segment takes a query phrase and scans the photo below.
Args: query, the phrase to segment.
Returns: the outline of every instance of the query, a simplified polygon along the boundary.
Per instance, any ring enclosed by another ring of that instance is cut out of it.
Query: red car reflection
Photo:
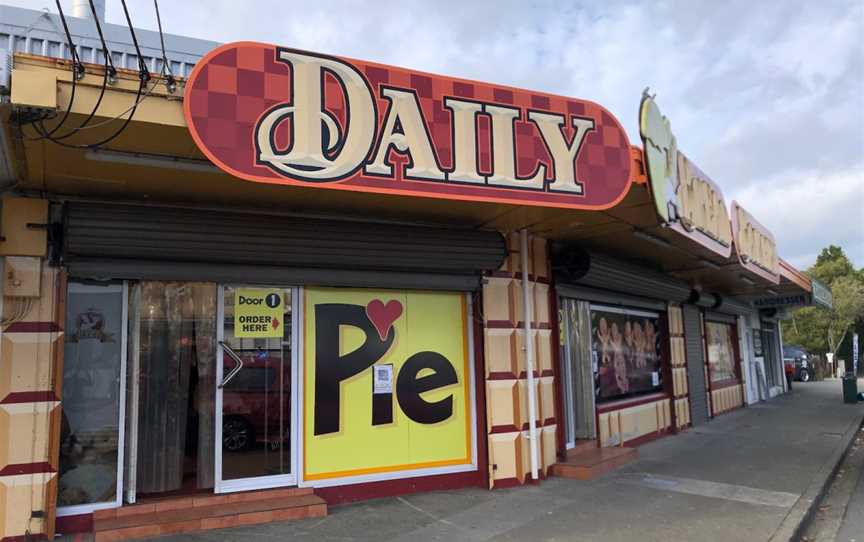
[[[290,411],[291,381],[290,360],[282,361],[281,352],[258,350],[237,352],[243,362],[243,367],[224,385],[222,403],[223,419],[222,448],[229,451],[242,451],[262,444],[276,447],[290,439]],[[226,354],[223,359],[223,374],[228,375],[238,364]]]

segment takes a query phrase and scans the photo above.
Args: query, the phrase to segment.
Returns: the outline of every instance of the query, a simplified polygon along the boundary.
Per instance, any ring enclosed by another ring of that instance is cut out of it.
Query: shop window
[[[89,284],[70,282],[67,293],[62,398],[62,408],[57,505],[71,513],[75,509],[96,508],[100,505],[115,505],[119,502],[118,481],[119,444],[123,438],[120,424],[121,410],[123,354],[123,284]]]
[[[733,327],[729,324],[706,321],[706,334],[709,374],[712,383],[734,380],[737,378],[735,357]]]
[[[595,392],[599,402],[641,395],[663,390],[662,371],[660,320],[658,313],[644,311],[591,305],[591,337],[592,361],[595,377]]]
[[[156,494],[174,491],[185,492],[214,487],[214,417],[213,400],[215,389],[214,361],[216,356],[216,284],[201,282],[176,282],[142,281],[133,290],[130,328],[133,342],[131,365],[133,397],[130,401],[130,424],[136,428],[134,445],[137,463],[133,486],[138,495]]]

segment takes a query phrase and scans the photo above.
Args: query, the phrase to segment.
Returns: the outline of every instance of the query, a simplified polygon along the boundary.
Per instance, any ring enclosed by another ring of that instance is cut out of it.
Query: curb
[[[815,513],[818,504],[824,496],[828,488],[833,480],[842,461],[848,452],[858,432],[864,425],[864,418],[852,422],[851,427],[844,433],[840,444],[830,457],[820,468],[806,489],[789,511],[784,519],[769,540],[769,542],[795,542],[799,541],[804,528],[810,521]]]

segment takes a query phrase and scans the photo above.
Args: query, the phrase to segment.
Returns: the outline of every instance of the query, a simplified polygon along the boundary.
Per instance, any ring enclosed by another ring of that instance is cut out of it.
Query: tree
[[[817,259],[816,264],[806,271],[807,274],[823,283],[831,289],[833,298],[833,308],[829,310],[821,307],[805,307],[794,311],[791,320],[783,323],[783,331],[786,342],[799,345],[815,353],[831,353],[836,355],[851,334],[855,324],[864,321],[864,268],[857,270],[839,246],[830,245],[821,252]]]

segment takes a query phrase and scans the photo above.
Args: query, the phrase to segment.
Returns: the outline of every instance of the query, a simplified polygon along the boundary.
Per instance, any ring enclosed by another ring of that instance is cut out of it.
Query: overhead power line
[[[85,76],[85,69],[79,58],[77,50],[72,38],[61,4],[59,0],[55,0],[56,5],[67,40],[67,44],[69,48],[73,64],[72,88],[69,103],[67,109],[60,120],[51,130],[47,131],[48,136],[52,135],[65,123],[69,116],[73,105],[77,88],[77,82]]]
[[[81,149],[91,149],[100,147],[114,140],[126,129],[133,119],[139,104],[155,90],[156,82],[147,89],[147,84],[152,77],[144,61],[128,8],[125,0],[120,0],[137,56],[139,71],[139,84],[133,104],[118,116],[99,123],[89,124],[101,103],[109,78],[116,76],[116,70],[110,58],[110,53],[96,14],[94,3],[90,0],[91,10],[93,11],[105,58],[105,75],[101,92],[95,107],[91,113],[79,127],[62,136],[58,137],[53,135],[57,127],[49,131],[44,124],[44,118],[32,122],[32,126],[39,136],[63,147]],[[66,143],[62,140],[82,131],[100,127],[120,119],[128,113],[121,126],[111,134],[96,142],[77,144]],[[64,115],[64,122],[70,113],[73,103],[71,98],[69,107]],[[61,17],[67,30],[67,36],[71,42],[71,36],[61,11]],[[165,55],[163,46],[163,75],[165,71]],[[74,99],[75,80],[73,76],[73,97]],[[77,64],[77,51],[75,56]],[[60,11],[59,0],[57,2]]]
[[[95,104],[87,118],[79,124],[79,126],[62,135],[56,135],[52,138],[58,140],[66,139],[74,135],[86,127],[94,117],[102,103],[108,83],[113,84],[116,80],[118,74],[111,58],[111,53],[105,40],[97,11],[93,0],[89,0],[90,7],[101,43],[104,59],[104,74],[99,96]]]

